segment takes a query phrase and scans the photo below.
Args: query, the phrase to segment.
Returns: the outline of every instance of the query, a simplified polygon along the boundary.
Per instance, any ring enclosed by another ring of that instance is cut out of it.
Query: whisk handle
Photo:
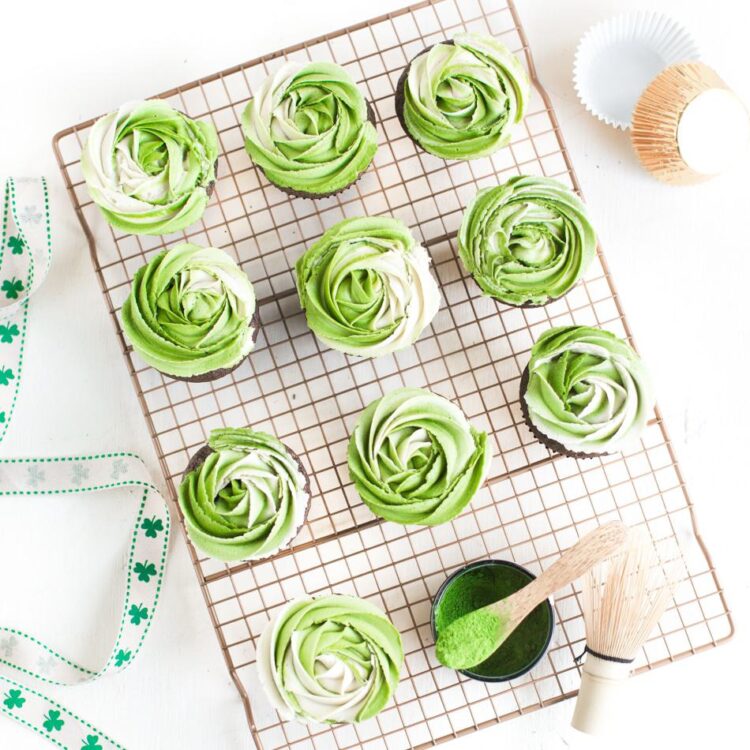
[[[618,722],[618,707],[622,705],[622,690],[626,687],[631,668],[630,664],[604,660],[592,654],[587,654],[582,670],[581,683],[571,724],[576,730],[593,735],[604,735],[612,733]]]

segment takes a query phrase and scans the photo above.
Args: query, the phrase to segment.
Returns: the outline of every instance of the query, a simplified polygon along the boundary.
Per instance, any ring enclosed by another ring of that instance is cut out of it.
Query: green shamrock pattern
[[[155,576],[157,572],[156,566],[152,563],[148,561],[135,563],[134,572],[138,576],[138,580],[147,583],[150,581],[151,577]]]
[[[47,732],[60,731],[64,725],[65,721],[60,718],[60,711],[51,709],[44,716],[45,721],[43,723],[43,727]]]
[[[25,289],[22,281],[13,277],[10,279],[3,280],[2,286],[0,286],[0,290],[4,291],[7,299],[18,299],[19,293]]]
[[[143,520],[141,527],[146,532],[144,536],[151,538],[156,538],[159,532],[163,531],[163,524],[161,520],[155,517],[147,518]]]
[[[3,703],[8,709],[22,708],[26,700],[22,695],[21,690],[15,689],[10,689],[5,695]]]
[[[144,621],[148,619],[148,609],[142,605],[132,604],[128,613],[130,618],[130,622],[134,625],[138,626]]]
[[[87,735],[85,739],[83,740],[83,744],[80,750],[103,750],[102,746],[99,743],[99,737],[96,735]]]
[[[21,335],[17,324],[14,323],[8,326],[4,325],[0,325],[0,342],[5,343],[12,343],[14,336]]]
[[[9,385],[11,380],[15,378],[13,371],[9,368],[5,368],[4,366],[0,366],[0,385]]]
[[[17,255],[22,254],[25,246],[24,239],[20,236],[11,236],[8,240],[8,245],[11,250],[12,254]]]
[[[123,666],[126,663],[130,661],[131,655],[131,650],[126,650],[120,649],[117,653],[115,657],[115,666],[119,668]]]

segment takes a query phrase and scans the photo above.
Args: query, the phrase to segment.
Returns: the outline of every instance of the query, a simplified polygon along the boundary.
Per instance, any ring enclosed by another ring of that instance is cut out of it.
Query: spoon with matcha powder
[[[597,563],[615,553],[624,543],[628,534],[628,527],[621,522],[615,521],[600,526],[583,537],[538,577],[510,596],[469,613],[451,622],[438,636],[436,644],[437,659],[444,665],[454,669],[468,669],[481,663],[491,656],[535,607],[557,591],[576,580]]]

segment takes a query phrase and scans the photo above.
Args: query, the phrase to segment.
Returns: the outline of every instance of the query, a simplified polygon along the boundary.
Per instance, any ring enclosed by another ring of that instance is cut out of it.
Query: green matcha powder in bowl
[[[433,601],[431,617],[432,634],[436,641],[439,633],[460,617],[513,594],[533,580],[535,576],[523,567],[513,562],[496,560],[485,560],[472,563],[455,571],[441,586]],[[484,682],[499,682],[518,678],[532,669],[541,659],[549,647],[554,627],[554,612],[551,601],[547,600],[536,607],[492,655],[480,664],[467,670],[459,670],[461,674]]]

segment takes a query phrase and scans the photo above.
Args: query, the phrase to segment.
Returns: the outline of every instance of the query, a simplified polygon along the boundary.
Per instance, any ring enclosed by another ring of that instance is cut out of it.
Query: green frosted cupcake
[[[215,181],[219,144],[216,130],[211,123],[192,120],[160,100],[130,102],[98,120],[91,129],[81,156],[82,171],[89,193],[109,223],[118,230],[136,234],[160,235],[176,232],[198,221],[204,212]]]
[[[333,63],[319,62],[304,64],[289,62],[265,80],[242,114],[242,124],[247,152],[272,183],[281,189],[294,195],[308,197],[323,197],[339,192],[354,183],[371,162],[377,149],[377,137],[373,112],[355,83],[343,68]]]
[[[333,724],[362,722],[373,717],[386,707],[397,687],[404,659],[401,637],[387,616],[375,606],[357,597],[333,594],[314,598],[304,597],[292,601],[282,608],[266,627],[259,640],[257,655],[258,676],[269,700],[284,720],[294,719],[307,723]]]
[[[188,534],[196,547],[209,556],[224,561],[255,559],[271,555],[288,545],[304,522],[310,499],[309,480],[297,456],[274,436],[247,428],[220,428],[212,431],[207,445],[193,457],[179,487],[178,498],[184,516]]]
[[[178,379],[204,381],[222,377],[238,366],[252,349],[259,330],[253,286],[243,271],[224,251],[211,247],[205,248],[189,243],[183,243],[157,255],[136,272],[130,293],[122,308],[121,317],[124,333],[144,361],[163,373]]]
[[[296,265],[297,287],[302,307],[305,311],[309,327],[326,345],[345,353],[374,358],[412,345],[437,312],[440,300],[437,284],[430,272],[430,258],[425,248],[417,243],[406,226],[399,220],[388,217],[363,217],[343,220],[332,227],[300,257]]]
[[[482,189],[466,209],[458,236],[459,252],[464,265],[485,293],[507,304],[520,306],[542,305],[567,293],[583,275],[595,254],[596,236],[583,203],[572,191],[557,181],[546,177],[516,176],[499,186]]]
[[[651,414],[654,405],[650,379],[640,358],[627,342],[605,330],[582,326],[568,326],[550,329],[539,337],[531,351],[531,359],[521,382],[521,406],[528,424],[537,437],[552,450],[577,457],[582,457],[618,451],[629,447],[638,440]]]
[[[431,526],[447,522],[459,514],[471,500],[483,483],[489,471],[491,452],[486,433],[472,428],[459,408],[449,401],[427,390],[416,388],[401,388],[392,391],[369,405],[360,416],[350,440],[348,451],[348,464],[351,478],[364,503],[379,517],[399,523]]]
[[[428,152],[444,159],[465,160],[489,155],[508,144],[512,127],[521,121],[525,113],[530,91],[528,79],[522,64],[503,44],[492,37],[462,32],[449,41],[437,44],[425,50],[412,61],[400,78],[396,93],[396,112],[405,130],[413,140]]]

